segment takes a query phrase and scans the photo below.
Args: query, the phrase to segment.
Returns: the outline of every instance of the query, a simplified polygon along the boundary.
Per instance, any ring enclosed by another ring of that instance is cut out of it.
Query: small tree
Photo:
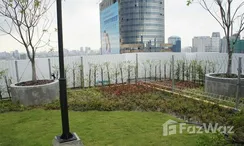
[[[94,71],[93,73],[95,74],[93,74],[94,78],[94,86],[96,86],[97,75],[98,65],[96,64],[95,63],[93,67]]]
[[[118,66],[119,66],[120,74],[122,84],[124,84],[124,80],[123,69],[126,63],[127,62],[120,62]]]
[[[103,77],[104,71],[104,65],[102,64],[99,65],[101,72],[101,79],[102,87],[104,84],[104,75]]]
[[[104,64],[106,68],[107,72],[108,84],[110,85],[111,84],[110,71],[110,62],[105,62]]]
[[[147,62],[143,62],[142,64],[144,69],[144,79],[146,83],[147,73]]]
[[[91,87],[91,82],[92,78],[91,80],[92,76],[92,72],[93,64],[89,62],[88,63],[89,67],[89,71],[88,78],[89,87]]]
[[[36,73],[35,58],[37,48],[41,48],[49,44],[50,40],[44,42],[43,38],[48,31],[47,30],[51,24],[49,20],[46,16],[47,12],[50,8],[54,2],[50,0],[0,0],[0,17],[7,18],[4,20],[5,24],[0,26],[0,31],[10,36],[19,43],[24,46],[25,49],[32,66],[32,82],[37,80]]]
[[[208,11],[211,16],[219,23],[224,32],[226,38],[227,44],[228,59],[227,70],[227,76],[230,76],[232,72],[231,70],[232,66],[232,55],[234,51],[234,48],[235,44],[240,36],[241,33],[244,29],[244,12],[240,10],[242,10],[244,6],[244,1],[242,0],[195,0],[196,1],[207,11]],[[234,36],[233,35],[233,25],[238,23],[238,27],[236,28],[236,32]],[[194,0],[187,0],[187,5],[190,5]],[[231,37],[235,37],[232,41]]]

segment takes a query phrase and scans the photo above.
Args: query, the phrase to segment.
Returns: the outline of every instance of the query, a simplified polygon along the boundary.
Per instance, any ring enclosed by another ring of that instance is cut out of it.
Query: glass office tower
[[[164,0],[120,0],[119,4],[120,26],[120,31],[121,43],[124,44],[138,44],[143,43],[144,47],[160,47],[162,43],[163,45],[164,43],[164,33],[165,35],[164,28]]]
[[[110,29],[108,26],[107,19],[111,19],[110,17],[114,16],[115,12],[114,6],[118,3],[118,16],[119,22],[118,20],[119,26],[119,37],[114,37],[110,39],[118,39],[120,47],[120,53],[126,53],[121,51],[125,49],[142,50],[141,52],[155,52],[160,51],[164,43],[165,37],[165,31],[164,8],[164,0],[103,0],[100,4],[100,13],[101,35],[101,44],[105,44],[104,43],[103,35],[104,37],[104,31],[102,27],[106,26],[106,29]],[[112,12],[110,16],[109,12]],[[112,25],[110,26],[115,28]],[[104,51],[103,45],[102,48]],[[105,12],[107,13],[105,16]]]

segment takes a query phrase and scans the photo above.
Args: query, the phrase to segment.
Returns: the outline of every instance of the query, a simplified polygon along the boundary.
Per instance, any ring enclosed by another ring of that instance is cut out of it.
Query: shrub
[[[15,104],[8,100],[7,102],[7,100],[5,101],[6,100],[1,100],[0,103],[0,113],[2,113],[14,111],[22,111],[30,109],[32,107],[26,107],[22,105],[18,104]]]
[[[204,134],[203,134],[199,137],[197,142],[197,146],[231,146],[232,144],[226,140],[224,135],[220,133],[216,133],[214,134],[209,135],[211,136]]]
[[[236,143],[237,142],[244,144],[244,121],[243,123],[244,119],[244,112],[242,111],[240,112],[238,112],[231,117],[228,122],[228,125],[230,125],[234,126],[234,133],[231,135],[230,135]]]

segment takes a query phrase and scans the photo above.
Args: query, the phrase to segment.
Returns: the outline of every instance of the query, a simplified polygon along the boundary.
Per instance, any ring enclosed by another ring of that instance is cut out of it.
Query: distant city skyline
[[[92,50],[99,50],[101,46],[100,38],[99,11],[99,7],[98,0],[73,0],[69,1],[64,1],[63,6],[63,22],[64,44],[64,48],[67,48],[71,50],[78,50],[82,47],[90,46]],[[213,32],[220,32],[221,38],[224,36],[222,28],[219,25],[208,13],[208,12],[201,8],[200,4],[194,4],[190,6],[186,6],[186,1],[171,0],[169,1],[165,1],[165,38],[175,35],[181,37],[182,44],[182,48],[192,45],[192,38],[195,36],[208,36]],[[20,52],[25,52],[24,47],[19,44],[9,36],[5,35],[0,35],[0,52],[7,51],[13,51],[17,49]],[[53,9],[51,11],[54,19],[51,29],[56,28],[56,5],[53,5]],[[54,32],[52,35],[52,40],[57,42],[57,34]],[[57,50],[57,43],[54,43],[53,47]],[[50,48],[46,48],[38,51],[48,50]],[[3,19],[1,18],[0,24],[2,24]],[[243,37],[243,32],[241,36]]]
[[[17,50],[13,50],[15,51],[5,51],[1,52],[0,50],[0,60],[23,60],[28,59],[28,58],[25,52],[20,52]],[[86,50],[84,51],[80,49],[76,50],[72,50],[64,49],[64,56],[81,56],[92,55],[96,55],[100,54],[100,51],[98,50],[91,50],[91,48],[89,47],[85,47]],[[41,51],[36,53],[36,58],[40,58],[57,57],[58,55],[58,51]]]

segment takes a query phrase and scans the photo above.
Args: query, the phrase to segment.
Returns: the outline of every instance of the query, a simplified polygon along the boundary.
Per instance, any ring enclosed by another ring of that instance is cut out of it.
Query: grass
[[[81,138],[84,145],[89,146],[143,146],[156,145],[179,146],[185,145],[186,146],[195,146],[200,135],[192,134],[182,134],[166,136],[161,135],[163,130],[162,125],[165,122],[170,119],[180,121],[176,118],[169,115],[158,112],[126,112],[122,111],[106,112],[95,111],[83,112],[78,112],[70,111],[70,119],[71,131],[75,131]],[[9,112],[0,114],[0,146],[46,146],[51,145],[51,142],[55,135],[61,134],[61,128],[60,111],[54,110],[48,110],[36,109],[22,112]]]

